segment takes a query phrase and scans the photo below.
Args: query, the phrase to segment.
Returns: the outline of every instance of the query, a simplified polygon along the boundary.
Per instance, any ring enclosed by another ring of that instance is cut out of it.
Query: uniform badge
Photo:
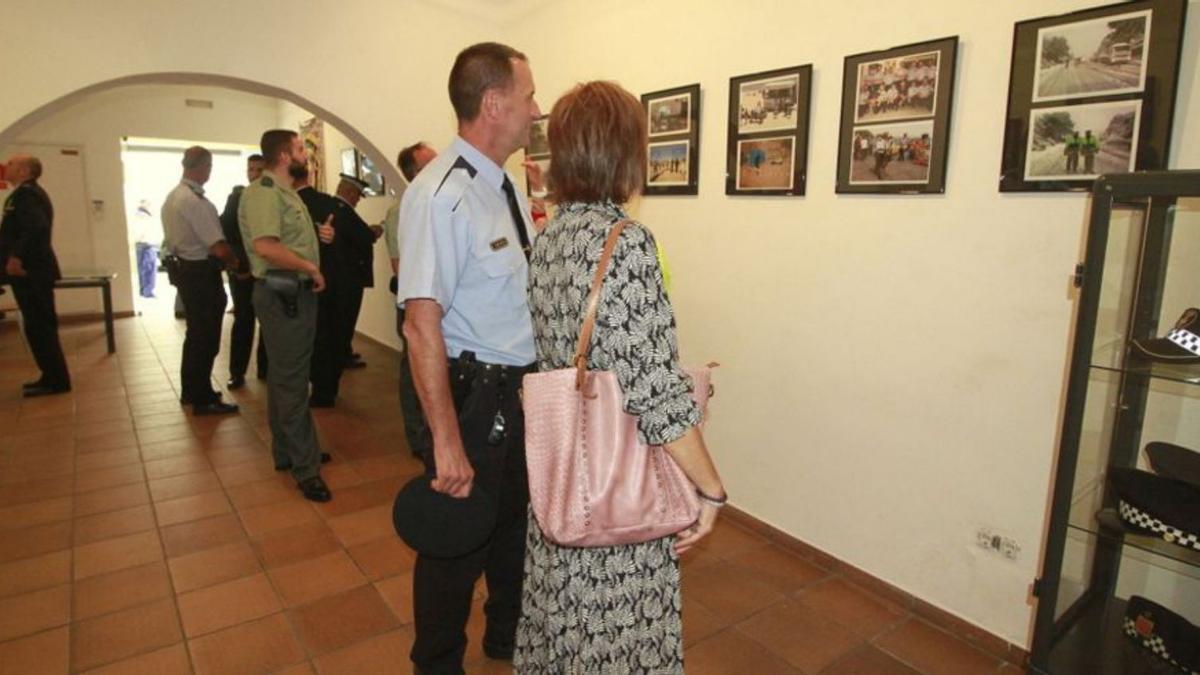
[[[497,251],[502,249],[508,246],[509,244],[507,237],[502,237],[495,240],[490,243],[490,247],[493,251]]]

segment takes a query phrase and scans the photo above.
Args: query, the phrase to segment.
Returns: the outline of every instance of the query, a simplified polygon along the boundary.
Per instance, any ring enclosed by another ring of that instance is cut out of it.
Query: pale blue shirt
[[[479,361],[524,367],[536,359],[531,319],[526,299],[528,267],[502,186],[507,172],[461,138],[456,137],[448,149],[423,168],[402,196],[398,225],[400,251],[397,302],[402,308],[408,299],[432,299],[441,306],[443,331],[448,357],[455,358],[465,351],[474,352]],[[523,193],[516,194],[528,236],[535,236]]]
[[[211,247],[225,238],[216,208],[205,196],[202,185],[188,179],[183,179],[169,194],[162,207],[161,214],[167,251],[185,260],[204,260],[209,256]]]

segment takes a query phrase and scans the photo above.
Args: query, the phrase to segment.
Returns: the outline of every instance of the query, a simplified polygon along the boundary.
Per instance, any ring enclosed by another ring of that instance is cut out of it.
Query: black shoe
[[[29,398],[66,393],[71,391],[70,385],[42,385],[23,389],[23,397]]]
[[[292,467],[292,462],[285,460],[284,463],[275,463],[275,471],[289,471]],[[328,453],[322,452],[320,458],[321,465],[328,463],[332,460],[332,456]]]
[[[329,502],[332,498],[332,493],[319,475],[300,482],[298,486],[306,499],[316,502]]]
[[[335,408],[335,400],[330,400],[314,398],[310,398],[309,403],[309,408]]]
[[[46,386],[44,379],[39,379],[39,380],[21,384],[23,389],[24,390],[33,389],[42,387]]]
[[[246,383],[244,375],[238,375],[230,378],[227,383],[227,388],[230,390],[237,390],[245,387]]]
[[[487,657],[496,660],[512,661],[514,655],[515,647],[511,644],[505,646],[495,645],[485,641],[483,643],[483,651]]]
[[[367,367],[367,363],[360,359],[357,360],[349,360],[344,364],[343,368],[348,370],[351,369],[359,369]]]
[[[239,411],[239,407],[234,404],[229,404],[219,400],[212,403],[193,406],[193,414],[196,416],[208,416],[235,413]]]

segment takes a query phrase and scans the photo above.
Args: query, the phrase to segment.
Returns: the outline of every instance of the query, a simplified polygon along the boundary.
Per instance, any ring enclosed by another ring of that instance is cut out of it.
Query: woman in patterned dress
[[[647,227],[633,221],[622,232],[605,276],[589,358],[588,369],[614,371],[622,387],[625,410],[638,418],[639,435],[647,444],[664,445],[697,487],[703,506],[698,523],[677,535],[633,545],[589,548],[560,547],[545,539],[530,511],[523,596],[514,666],[520,675],[673,674],[683,673],[679,554],[710,532],[726,495],[698,428],[700,413],[690,395],[692,383],[679,364],[673,311],[666,294],[654,239]],[[614,83],[594,82],[577,86],[554,105],[548,129],[552,158],[547,180],[558,211],[534,244],[529,273],[529,305],[532,311],[539,370],[569,368],[583,318],[584,303],[605,241],[614,223],[629,217],[622,205],[642,186],[646,168],[646,117],[638,100]]]

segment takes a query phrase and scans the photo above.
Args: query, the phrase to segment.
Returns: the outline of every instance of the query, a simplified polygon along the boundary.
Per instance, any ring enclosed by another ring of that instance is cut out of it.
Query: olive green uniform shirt
[[[257,278],[263,278],[272,266],[254,250],[253,240],[265,237],[277,237],[282,244],[299,257],[318,266],[320,262],[317,234],[309,213],[300,197],[290,186],[283,185],[271,171],[264,171],[261,177],[249,185],[242,193],[238,210],[238,220],[253,274]],[[307,274],[300,272],[303,278],[308,278]]]

